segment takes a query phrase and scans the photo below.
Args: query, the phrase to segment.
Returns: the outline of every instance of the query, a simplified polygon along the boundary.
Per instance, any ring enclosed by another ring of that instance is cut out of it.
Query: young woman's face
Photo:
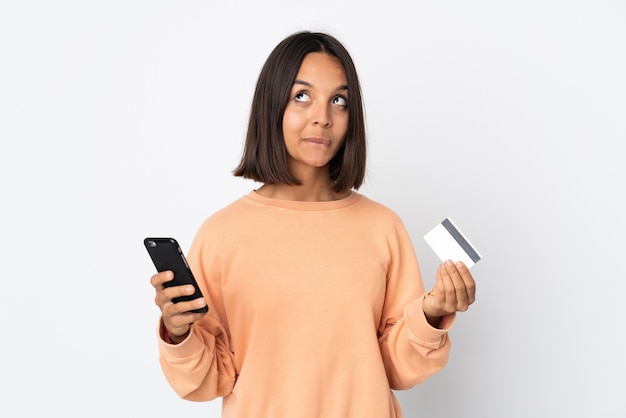
[[[338,59],[326,53],[309,53],[303,60],[291,90],[290,97],[283,116],[283,130],[290,168],[294,174],[306,166],[311,167],[325,167],[336,154],[345,139],[348,123],[348,114],[347,103],[348,91],[345,70]]]

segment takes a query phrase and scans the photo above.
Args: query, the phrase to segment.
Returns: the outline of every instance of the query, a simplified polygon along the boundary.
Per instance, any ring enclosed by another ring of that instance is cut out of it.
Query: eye
[[[346,98],[342,96],[336,96],[333,100],[333,102],[332,103],[346,108],[348,103]]]
[[[294,97],[294,100],[298,102],[306,102],[310,101],[309,95],[305,92],[304,92],[300,91],[302,92],[297,92]]]

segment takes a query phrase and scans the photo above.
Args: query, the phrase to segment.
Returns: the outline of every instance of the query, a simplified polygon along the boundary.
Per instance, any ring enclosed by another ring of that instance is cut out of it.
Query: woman
[[[186,399],[198,401],[223,397],[223,417],[342,417],[402,417],[401,410],[391,390],[411,388],[445,366],[451,346],[447,335],[457,311],[465,311],[474,300],[474,280],[463,263],[444,262],[436,272],[436,284],[430,292],[425,292],[414,250],[401,220],[391,210],[357,193],[365,174],[365,129],[359,82],[353,62],[340,42],[325,33],[298,32],[286,38],[273,50],[261,71],[253,100],[244,154],[234,174],[260,182],[264,185],[209,217],[200,227],[187,257],[205,297],[191,302],[172,303],[172,298],[193,293],[191,286],[162,287],[172,276],[171,272],[156,274],[151,280],[162,315],[159,330],[160,361],[165,375],[178,394]],[[207,314],[187,313],[206,304],[210,308]]]

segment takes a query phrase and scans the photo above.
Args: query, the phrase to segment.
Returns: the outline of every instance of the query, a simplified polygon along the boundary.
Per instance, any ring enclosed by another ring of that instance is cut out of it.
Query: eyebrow
[[[313,87],[313,85],[306,81],[297,79],[295,80],[294,81],[294,85],[302,85],[308,87]],[[348,90],[348,86],[346,85],[341,85],[335,90],[337,91]]]

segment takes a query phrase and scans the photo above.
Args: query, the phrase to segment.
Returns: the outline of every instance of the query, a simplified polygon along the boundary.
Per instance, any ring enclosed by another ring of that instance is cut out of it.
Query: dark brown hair
[[[335,38],[327,34],[315,32],[303,31],[292,34],[279,43],[268,57],[260,73],[252,103],[248,128],[242,159],[232,174],[267,184],[301,185],[301,182],[289,171],[282,127],[283,116],[295,78],[306,54],[317,52],[323,52],[337,58],[343,66],[346,76],[348,88],[348,126],[344,142],[334,158],[330,162],[330,176],[334,183],[334,190],[339,193],[360,187],[365,176],[366,154],[366,139],[363,106],[360,85],[355,67],[350,55],[343,45]]]

